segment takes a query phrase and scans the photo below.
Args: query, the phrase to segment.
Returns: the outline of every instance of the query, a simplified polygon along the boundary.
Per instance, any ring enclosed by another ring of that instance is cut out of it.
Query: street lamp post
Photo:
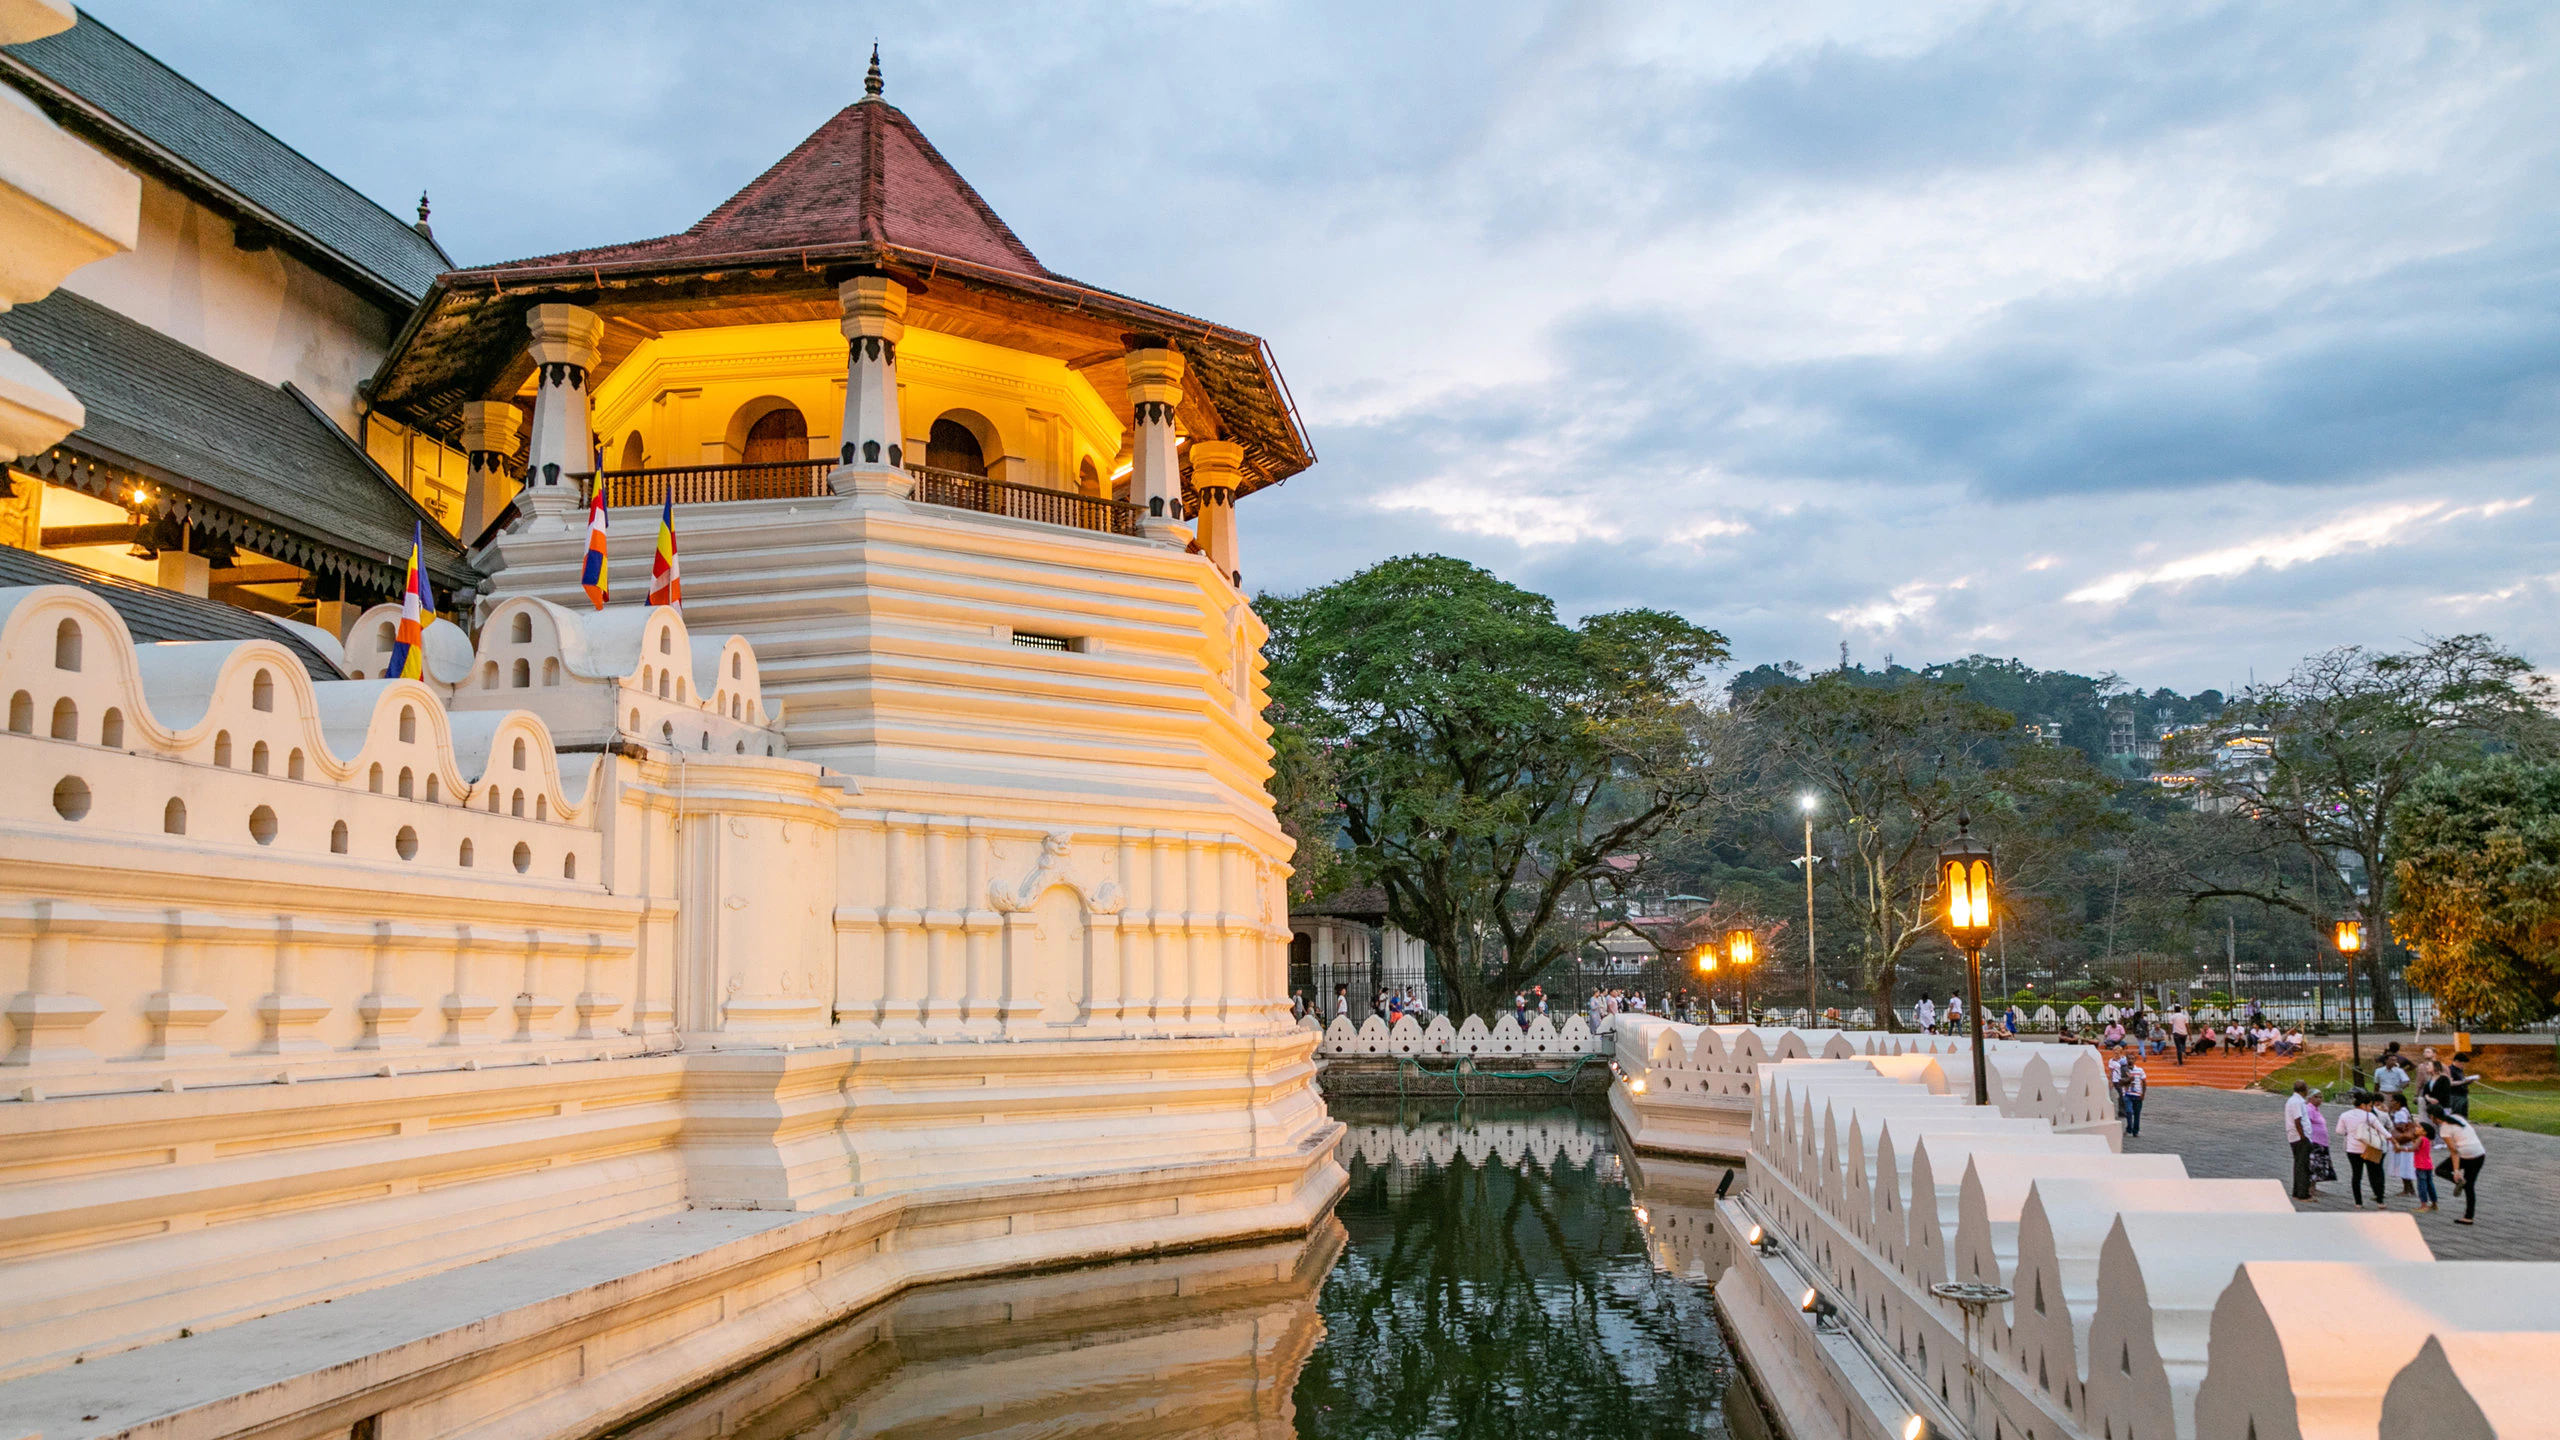
[[[2344,996],[2349,1013],[2351,1037],[2351,1065],[2355,1085],[2361,1087],[2365,1082],[2361,1061],[2359,1006],[2356,991],[2355,964],[2365,944],[2360,920],[2343,918],[2335,924],[2334,942],[2341,955],[2344,969]]]
[[[1812,816],[1818,802],[1818,796],[1808,793],[1800,797],[1800,805],[1804,818],[1804,852],[1798,861],[1804,872],[1806,905],[1807,991],[1807,1012],[1809,1017],[1819,1017],[1817,972],[1814,932],[1814,869],[1817,859],[1812,850]]]
[[[1713,976],[1718,966],[1719,958],[1714,945],[1710,943],[1699,947],[1695,953],[1695,966],[1701,977],[1701,984],[1706,988],[1706,1001],[1709,1023],[1713,1023],[1715,1013],[1713,981]]]
[[[1967,958],[1967,1016],[1971,1038],[1975,1105],[1989,1105],[1981,996],[1981,953],[1993,931],[1993,857],[1989,848],[1969,836],[1969,816],[1959,813],[1959,836],[1940,850],[1940,871],[1944,893],[1944,918],[1949,938]]]
[[[1749,1024],[1747,1002],[1747,979],[1749,968],[1756,960],[1756,936],[1749,928],[1736,927],[1728,930],[1725,936],[1726,958],[1734,968],[1743,998],[1743,1022]]]

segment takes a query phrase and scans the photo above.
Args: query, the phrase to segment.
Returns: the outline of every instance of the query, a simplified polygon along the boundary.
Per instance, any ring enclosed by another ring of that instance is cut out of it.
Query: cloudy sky
[[[100,17],[396,211],[430,189],[439,239],[470,263],[681,230],[853,98],[875,33],[897,101],[1053,269],[1266,335],[1291,383],[1322,463],[1241,510],[1247,583],[1297,589],[1417,549],[1464,555],[1581,613],[1639,604],[1676,609],[1732,635],[1738,661],[1929,660],[1977,650],[2188,689],[2272,677],[2309,649],[2482,628],[2553,664],[2560,654],[2560,7],[2545,3],[2004,4],[1779,0],[1767,4],[1243,3],[936,5],[93,0]]]

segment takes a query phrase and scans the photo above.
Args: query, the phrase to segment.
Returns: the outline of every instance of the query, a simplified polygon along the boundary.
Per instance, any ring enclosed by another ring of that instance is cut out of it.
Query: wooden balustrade
[[[1109,534],[1136,535],[1141,506],[1124,502],[1014,483],[962,472],[911,465],[906,468],[916,477],[915,499],[928,504],[1068,526]]]
[[[595,484],[605,484],[608,507],[656,507],[672,492],[676,505],[768,499],[820,498],[831,493],[826,479],[835,464],[824,459],[750,464],[728,464],[603,471],[570,476],[589,497]],[[914,500],[926,504],[1123,535],[1136,535],[1142,507],[1131,503],[1003,481],[965,472],[908,465],[915,479]]]
[[[835,462],[825,459],[775,462],[664,467],[630,470],[613,470],[570,477],[589,487],[600,480],[605,486],[608,507],[660,506],[672,490],[674,503],[682,505],[753,500],[817,498],[831,493],[825,479]]]

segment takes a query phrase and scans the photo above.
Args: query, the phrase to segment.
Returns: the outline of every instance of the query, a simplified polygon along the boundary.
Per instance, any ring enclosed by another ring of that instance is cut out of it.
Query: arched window
[[[520,788],[512,792],[510,800],[510,814],[516,818],[522,818],[525,814],[524,793]]]
[[[215,739],[213,753],[213,762],[217,767],[229,768],[233,761],[233,745],[229,734],[226,730],[217,732]]]
[[[50,735],[57,740],[76,741],[78,737],[77,705],[68,697],[59,698],[52,712]]]
[[[573,880],[577,878],[577,863],[575,854],[571,853],[564,857],[562,874],[564,879]]]
[[[270,750],[267,742],[259,741],[253,744],[250,762],[251,773],[262,775],[269,773],[270,763]]]
[[[512,747],[512,768],[518,770],[527,769],[528,748],[525,740],[520,737],[514,740]]]
[[[676,683],[674,700],[679,703],[685,703],[687,699],[687,681],[680,676]]]
[[[54,665],[59,670],[75,672],[81,670],[83,637],[81,629],[76,620],[65,618],[57,627]]]
[[[385,621],[379,624],[377,632],[377,641],[380,648],[387,654],[397,643],[395,626],[393,622]]]
[[[659,654],[671,654],[672,626],[660,628],[657,639]]]
[[[414,707],[405,706],[401,709],[398,721],[398,739],[403,743],[414,743],[416,739],[416,712]]]
[[[734,653],[730,656],[730,675],[732,679],[742,679],[742,656]]]
[[[274,683],[271,672],[260,668],[253,677],[251,702],[253,710],[270,713],[274,708]]]
[[[969,426],[953,418],[945,417],[934,421],[928,436],[927,466],[981,476],[986,474],[987,459],[979,437]]]
[[[398,772],[397,792],[401,799],[414,799],[414,774],[411,768],[405,766]]]
[[[109,748],[120,748],[124,742],[124,723],[120,709],[110,707],[102,717],[99,745]]]
[[[657,691],[659,698],[668,698],[670,693],[670,680],[672,676],[672,671],[659,671],[657,679]]]
[[[510,628],[510,638],[513,643],[521,644],[530,643],[533,637],[531,617],[528,612],[520,611],[512,617]]]
[[[636,734],[640,728],[641,722],[639,710],[635,707],[629,712],[628,729]]]
[[[548,657],[543,661],[542,684],[546,687],[556,687],[560,682],[560,666],[557,657]]]
[[[489,813],[496,814],[500,812],[502,796],[500,790],[493,785],[489,788],[487,809]]]
[[[303,752],[298,747],[289,751],[287,762],[287,779],[298,781],[305,779],[305,764]]]
[[[349,844],[349,830],[345,822],[341,820],[333,823],[330,839],[330,851],[334,854],[348,854]]]
[[[499,666],[493,659],[482,666],[482,684],[484,690],[493,690],[499,687]]]
[[[809,457],[808,432],[804,418],[795,407],[783,405],[769,411],[755,421],[745,434],[743,463],[756,464],[808,461]]]
[[[460,843],[458,855],[458,863],[461,868],[472,868],[474,856],[473,845],[471,839],[465,838]]]
[[[532,853],[529,844],[519,842],[513,847],[512,862],[517,872],[524,873],[530,869],[532,861]]]
[[[384,773],[382,765],[376,763],[370,766],[368,777],[368,789],[370,793],[380,794],[383,790]]]
[[[164,808],[164,833],[183,836],[186,832],[187,820],[187,809],[183,800],[179,798],[171,798]]]
[[[1089,497],[1100,498],[1102,492],[1099,471],[1089,456],[1080,461],[1078,475],[1078,488],[1081,493]]]
[[[434,771],[428,771],[424,788],[424,799],[430,803],[438,803],[440,799],[440,779]]]
[[[621,468],[625,470],[636,470],[644,468],[646,464],[645,446],[640,432],[636,430],[628,435],[622,448]]]
[[[512,663],[511,688],[531,688],[531,670],[529,660],[525,658],[518,658]]]
[[[548,813],[547,796],[538,794],[536,795],[534,818],[538,821],[547,821],[549,817]]]
[[[8,727],[11,733],[22,734],[32,734],[34,725],[34,702],[30,693],[22,690],[13,694],[10,703]]]

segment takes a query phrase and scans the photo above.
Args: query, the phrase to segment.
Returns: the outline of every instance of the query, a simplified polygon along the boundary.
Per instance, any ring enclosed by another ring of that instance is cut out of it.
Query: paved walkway
[[[2560,1137],[2483,1125],[2479,1132],[2489,1155],[2481,1179],[2478,1224],[2467,1228],[2454,1223],[2461,1206],[2448,1184],[2438,1182],[2443,1210],[2414,1216],[2437,1259],[2560,1261]],[[2263,1092],[2233,1092],[2200,1088],[2154,1089],[2145,1105],[2143,1135],[2125,1139],[2125,1153],[2176,1153],[2184,1159],[2190,1175],[2199,1178],[2272,1178],[2290,1185],[2291,1156],[2282,1139],[2282,1101]],[[2355,1213],[2341,1158],[2338,1184],[2318,1186],[2319,1198],[2296,1208],[2315,1213]],[[2415,1198],[2394,1196],[2390,1208],[2405,1212]]]

